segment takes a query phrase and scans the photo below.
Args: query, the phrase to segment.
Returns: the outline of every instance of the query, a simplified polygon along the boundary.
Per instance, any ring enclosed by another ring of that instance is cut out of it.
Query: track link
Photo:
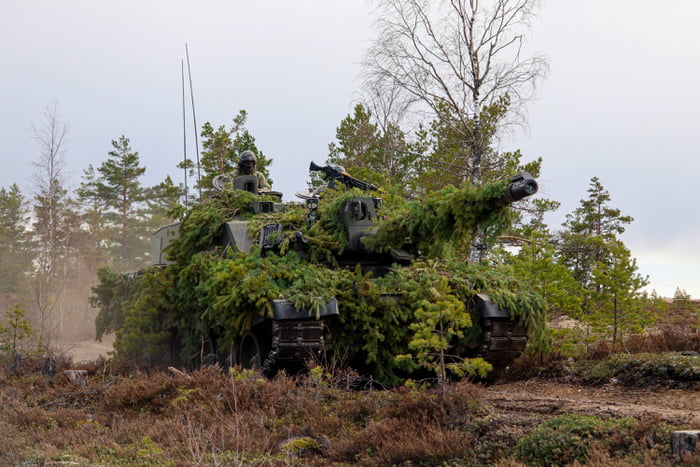
[[[483,318],[483,335],[479,353],[480,356],[493,365],[495,371],[503,371],[515,361],[522,353],[526,346],[528,338],[528,330],[526,325],[520,321],[506,318]]]
[[[307,320],[284,320],[272,322],[272,338],[270,350],[262,366],[263,373],[269,373],[278,368],[301,368],[309,359],[319,359],[325,351],[325,334],[326,326],[323,320]]]

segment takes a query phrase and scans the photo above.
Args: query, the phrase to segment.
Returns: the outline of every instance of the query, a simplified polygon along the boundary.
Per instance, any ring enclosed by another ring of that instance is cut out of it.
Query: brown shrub
[[[481,385],[473,383],[465,380],[449,385],[443,402],[446,412],[450,418],[455,415],[460,416],[478,415],[482,413],[483,409],[482,402],[484,398],[485,388]]]
[[[645,352],[659,353],[669,351],[691,351],[700,352],[700,330],[687,325],[674,325],[672,324],[663,326],[648,334],[631,336],[623,342],[623,347],[626,351],[634,353]]]
[[[158,373],[147,377],[139,376],[131,378],[125,378],[120,380],[115,384],[108,387],[105,392],[105,397],[104,404],[107,409],[147,409],[152,412],[157,412],[167,405],[176,393],[177,381],[164,373]]]
[[[366,392],[352,391],[333,391],[334,397],[323,400],[312,400],[306,404],[306,414],[313,414],[304,418],[303,432],[295,433],[298,435],[305,434],[316,437],[333,438],[344,436],[346,432],[351,432],[368,425],[386,399],[387,394],[381,393],[370,394]]]
[[[611,457],[609,453],[605,450],[600,448],[593,447],[584,465],[575,460],[570,467],[656,467],[669,466],[668,459],[662,459],[657,452],[643,459],[631,459],[625,458],[623,459]]]
[[[17,465],[22,459],[21,454],[23,448],[26,444],[23,434],[13,425],[3,420],[0,420],[0,465]]]
[[[281,436],[280,431],[273,426],[274,421],[261,414],[253,414],[249,412],[230,413],[217,410],[202,410],[183,411],[178,417],[170,419],[159,428],[152,427],[147,431],[153,440],[175,446],[182,460],[195,461],[200,462],[205,454],[230,451],[250,454],[255,453],[269,453],[273,451]]]
[[[436,424],[442,426],[451,426],[480,412],[483,395],[483,388],[465,380],[448,384],[445,389],[444,398],[439,388],[435,387],[418,390],[402,387],[385,392],[388,396],[382,406],[377,409],[377,418],[397,418],[412,424]]]
[[[617,352],[613,346],[609,341],[605,340],[599,340],[589,346],[587,357],[593,360],[602,360]]]
[[[558,379],[568,376],[570,358],[555,350],[546,355],[535,355],[527,353],[522,354],[508,369],[501,377],[501,381],[513,381],[539,377],[551,379]]]
[[[67,428],[69,429],[79,427],[86,422],[91,423],[94,421],[94,417],[90,414],[86,414],[85,410],[74,408],[60,407],[46,412],[46,413],[55,423],[57,427],[62,429]],[[94,423],[99,425],[99,421]]]
[[[329,449],[328,454],[331,460],[339,462],[358,462],[364,465],[397,465],[403,462],[413,462],[420,463],[428,460],[432,463],[466,457],[470,451],[471,441],[471,434],[452,429],[443,429],[434,425],[413,424],[401,419],[391,418],[380,421],[370,422],[366,429],[354,435],[334,442]]]
[[[311,412],[307,406],[314,401],[299,396],[301,389],[296,387],[293,379],[281,375],[273,381],[264,378],[254,372],[245,371],[229,376],[224,376],[216,366],[198,370],[184,376],[174,377],[175,387],[160,414],[169,420],[161,434],[154,425],[146,431],[153,440],[177,446],[183,459],[195,460],[207,453],[231,451],[242,452],[268,453],[274,449],[278,439],[283,437],[283,428],[293,431],[295,426],[303,426],[303,420]]]
[[[96,367],[87,387],[78,387],[56,378],[51,382],[40,374],[17,376],[0,375],[0,465],[17,465],[27,461],[67,458],[92,465],[234,465],[248,463],[270,465],[436,465],[464,460],[489,465],[498,461],[530,423],[514,424],[509,413],[494,418],[493,409],[482,403],[484,387],[464,381],[450,384],[443,398],[435,388],[400,388],[378,391],[353,391],[337,389],[329,378],[293,378],[282,374],[271,381],[256,373],[239,370],[225,376],[218,368],[210,367],[192,372],[137,374],[130,377],[107,376],[105,371]],[[614,448],[608,455],[628,451],[630,437],[609,440]],[[655,426],[652,420],[647,426],[638,429],[653,433]],[[642,431],[631,436],[633,440],[644,439]]]
[[[88,377],[93,377],[100,376],[104,377],[115,373],[114,365],[111,360],[107,360],[104,356],[100,355],[96,360],[85,362],[81,362],[77,364],[73,364],[67,368],[86,371]]]
[[[657,353],[691,351],[700,352],[700,329],[688,325],[668,324],[659,327],[648,333],[628,336],[615,346],[608,340],[599,340],[589,347],[588,357],[595,360],[600,360],[622,351],[629,353]]]
[[[378,410],[377,417],[382,418],[395,418],[411,424],[437,423],[444,418],[444,409],[441,405],[439,392],[434,389],[429,389],[417,391],[402,387],[391,391],[392,397],[387,398],[386,405]]]
[[[9,419],[13,425],[21,429],[30,429],[34,430],[41,429],[46,429],[50,428],[52,422],[49,418],[44,410],[36,407],[28,407],[16,406],[9,409],[10,414]]]

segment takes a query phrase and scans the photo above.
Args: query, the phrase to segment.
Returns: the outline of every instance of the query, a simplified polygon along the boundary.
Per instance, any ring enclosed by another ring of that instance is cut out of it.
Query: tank
[[[178,223],[161,228],[153,234],[153,266],[131,276],[131,286],[121,288],[123,295],[103,293],[113,285],[103,278],[92,301],[101,308],[102,332],[117,331],[116,354],[125,357],[140,357],[150,365],[196,366],[201,364],[238,365],[272,375],[281,369],[294,372],[316,362],[337,366],[348,366],[389,385],[418,371],[421,365],[402,363],[397,356],[409,353],[416,321],[425,309],[447,303],[463,309],[468,318],[452,335],[449,347],[450,360],[482,357],[498,372],[514,361],[526,347],[531,318],[512,304],[527,303],[526,308],[536,308],[537,298],[510,278],[497,278],[497,267],[471,263],[455,252],[466,252],[475,239],[491,235],[508,222],[509,205],[537,192],[537,182],[528,172],[478,189],[467,185],[460,188],[450,187],[420,200],[406,201],[359,180],[333,166],[318,166],[312,162],[309,170],[321,173],[327,185],[315,192],[296,193],[299,201],[282,203],[282,193],[257,190],[254,176],[241,176],[232,181],[219,177],[213,183],[220,191],[190,209]],[[115,313],[114,303],[123,303]]]

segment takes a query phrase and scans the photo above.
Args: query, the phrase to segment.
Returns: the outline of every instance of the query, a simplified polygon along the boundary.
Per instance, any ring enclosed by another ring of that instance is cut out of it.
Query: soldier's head
[[[238,165],[240,173],[247,175],[255,173],[256,157],[252,150],[244,150],[240,155]]]

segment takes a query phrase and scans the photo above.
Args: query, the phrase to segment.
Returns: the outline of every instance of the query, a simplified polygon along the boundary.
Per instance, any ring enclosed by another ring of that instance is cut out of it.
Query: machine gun
[[[325,174],[329,180],[341,182],[342,183],[349,188],[358,188],[367,191],[380,191],[380,188],[372,184],[364,182],[355,178],[344,172],[338,170],[329,165],[325,166],[320,166],[311,161],[309,171],[319,171]]]

